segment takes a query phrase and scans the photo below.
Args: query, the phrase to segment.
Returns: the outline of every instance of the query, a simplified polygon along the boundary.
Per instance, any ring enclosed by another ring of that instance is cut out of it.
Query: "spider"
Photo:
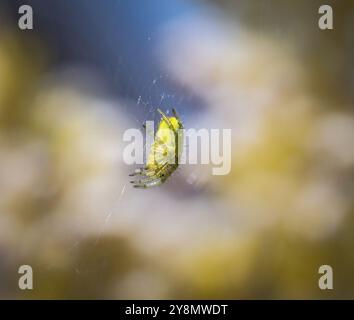
[[[134,173],[130,174],[130,176],[139,176],[139,179],[131,181],[135,188],[148,188],[153,186],[157,186],[165,182],[178,167],[182,149],[183,133],[181,129],[183,129],[183,125],[175,109],[172,109],[173,117],[168,117],[159,109],[156,110],[161,114],[161,120],[148,156],[147,162],[145,167],[136,169]],[[144,129],[147,129],[144,124]]]

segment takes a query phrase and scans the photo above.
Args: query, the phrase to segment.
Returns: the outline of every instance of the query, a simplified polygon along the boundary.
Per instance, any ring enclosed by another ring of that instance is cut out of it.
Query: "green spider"
[[[178,167],[182,151],[183,133],[183,125],[175,109],[172,109],[173,116],[171,117],[166,116],[160,109],[156,109],[161,115],[161,119],[150,150],[146,166],[135,170],[136,171],[129,176],[139,176],[139,179],[130,182],[134,185],[135,188],[148,188],[153,186],[157,186],[165,182]]]

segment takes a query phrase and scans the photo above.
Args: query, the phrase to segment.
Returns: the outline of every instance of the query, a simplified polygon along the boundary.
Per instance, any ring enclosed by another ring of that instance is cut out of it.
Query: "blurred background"
[[[42,299],[86,298],[139,299],[204,299],[354,298],[354,89],[354,1],[226,0],[215,1],[199,0],[107,0],[103,1],[83,0],[1,0],[0,5],[0,298]],[[157,120],[156,107],[166,111],[175,106],[187,128],[232,128],[232,170],[228,176],[212,176],[209,165],[183,165],[162,187],[140,190],[131,188],[128,175],[134,168],[123,164],[123,131],[128,128],[140,128],[145,120]],[[34,14],[34,30],[21,31],[18,27],[18,7],[23,4],[31,4]],[[34,272],[34,290],[21,291],[18,287],[18,267],[24,264],[31,265]],[[334,290],[320,291],[318,268],[324,264],[332,265],[334,273]],[[334,14],[334,30],[320,31],[318,9],[323,4],[331,4]]]

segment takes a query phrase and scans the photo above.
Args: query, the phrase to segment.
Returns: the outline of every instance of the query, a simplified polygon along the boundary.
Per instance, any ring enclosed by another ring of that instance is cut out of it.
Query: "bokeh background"
[[[214,1],[180,0],[107,0],[103,1],[81,0],[1,0],[0,5],[0,298],[40,299],[89,298],[137,299],[188,298],[269,299],[354,298],[354,144],[354,5],[354,1],[226,0]],[[134,127],[139,128],[145,120],[157,120],[156,107],[166,110],[176,107],[187,128],[232,128],[232,172],[226,176],[212,176],[210,165],[183,165],[164,186],[147,190],[137,190],[130,187],[128,174],[134,169],[123,163],[122,154],[125,144],[122,140],[123,130]],[[34,31],[21,31],[18,27],[18,6],[30,3],[34,12]],[[24,264],[32,265],[34,272],[34,290],[22,292],[18,287],[18,267]],[[334,30],[321,31],[318,27],[318,8],[323,4],[330,4],[334,12]],[[318,268],[324,264],[332,265],[334,272],[334,290],[321,291],[318,286]]]

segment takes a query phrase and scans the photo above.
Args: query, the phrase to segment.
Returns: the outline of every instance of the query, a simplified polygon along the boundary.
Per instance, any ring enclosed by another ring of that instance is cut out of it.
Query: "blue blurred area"
[[[191,2],[175,0],[166,1],[162,0],[141,1],[137,0],[106,0],[102,1],[86,0],[63,1],[59,0],[45,1],[41,0],[23,1],[8,1],[8,4],[16,18],[18,6],[27,3],[32,6],[34,13],[34,31],[49,49],[53,57],[54,67],[69,64],[76,64],[92,67],[101,73],[106,81],[107,88],[110,93],[119,97],[139,101],[133,111],[137,116],[141,109],[140,100],[149,111],[159,105],[163,109],[169,109],[173,105],[183,112],[193,104],[193,108],[198,107],[198,101],[186,89],[179,86],[171,80],[161,64],[157,54],[157,37],[161,26],[169,21],[183,14],[196,10],[196,6]]]

